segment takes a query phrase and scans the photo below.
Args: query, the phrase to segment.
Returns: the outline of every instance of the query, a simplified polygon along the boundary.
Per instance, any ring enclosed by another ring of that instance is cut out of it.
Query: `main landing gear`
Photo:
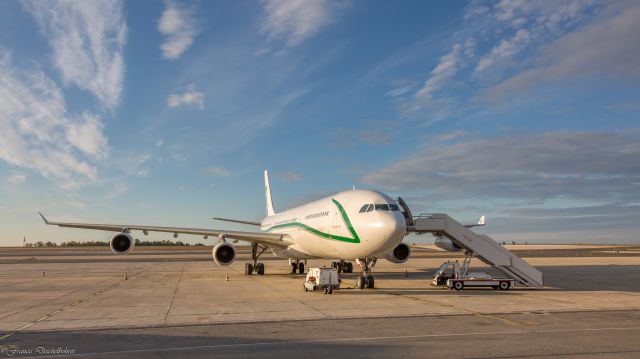
[[[332,262],[332,268],[336,268],[338,272],[339,273],[343,272],[346,273],[352,273],[353,271],[353,264],[354,263],[343,260],[338,261],[340,262]]]
[[[306,260],[303,262],[298,259],[295,260],[295,262],[290,259],[289,262],[291,266],[291,270],[290,274],[296,274],[297,271],[300,275],[305,273],[305,266]]]
[[[358,262],[362,268],[361,274],[357,278],[356,283],[356,287],[360,289],[370,288],[374,288],[374,277],[371,273],[371,268],[375,265],[376,259],[374,258],[366,258],[364,259],[359,259]]]
[[[245,263],[245,275],[250,275],[254,273],[260,275],[264,275],[264,264],[257,262],[259,257],[263,254],[267,247],[261,246],[254,242],[252,242],[251,245],[252,257],[253,263]],[[258,249],[259,247],[261,250],[258,254]]]

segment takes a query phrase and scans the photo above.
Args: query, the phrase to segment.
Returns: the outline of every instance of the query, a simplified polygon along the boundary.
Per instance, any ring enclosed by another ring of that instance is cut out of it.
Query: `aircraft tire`
[[[258,275],[264,275],[264,264],[262,263],[258,263],[257,266],[256,271]]]
[[[298,273],[300,274],[304,274],[305,272],[305,267],[304,263],[299,263],[298,266]]]
[[[253,267],[251,263],[245,263],[245,275],[251,275],[253,271]]]
[[[371,288],[371,289],[375,287],[375,283],[373,275],[368,275],[367,278],[367,288]]]
[[[364,289],[365,287],[365,278],[363,275],[359,275],[357,278],[356,283],[356,287],[359,289]]]

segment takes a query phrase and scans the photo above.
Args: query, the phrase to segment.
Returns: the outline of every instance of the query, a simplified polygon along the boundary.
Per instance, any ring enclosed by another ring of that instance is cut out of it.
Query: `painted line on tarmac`
[[[111,285],[101,289],[87,296],[77,300],[72,304],[66,306],[48,314],[21,327],[15,330],[4,335],[0,336],[0,342],[1,342],[14,335],[30,327],[55,315],[59,313],[67,310],[82,303],[91,299],[105,292],[114,288],[119,285],[125,281],[125,279],[121,279],[121,280]],[[130,277],[136,276],[144,271],[144,268],[142,270],[134,274]]]
[[[640,326],[634,327],[589,328],[575,329],[559,329],[537,330],[498,331],[486,332],[452,333],[426,334],[395,336],[361,337],[347,338],[333,338],[309,340],[276,341],[270,342],[261,342],[230,344],[220,344],[195,346],[172,347],[113,351],[81,353],[33,357],[33,358],[52,357],[68,357],[83,356],[146,353],[173,351],[198,350],[207,349],[228,349],[248,347],[273,346],[323,343],[368,341],[391,340],[436,338],[450,337],[485,336],[524,334],[540,334],[593,332],[616,331],[627,331],[640,330]]]

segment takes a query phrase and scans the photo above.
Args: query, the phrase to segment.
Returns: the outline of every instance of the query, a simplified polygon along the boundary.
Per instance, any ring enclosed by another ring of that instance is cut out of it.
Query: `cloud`
[[[207,173],[214,176],[222,176],[226,177],[230,176],[230,173],[228,171],[221,167],[214,167],[207,169]]]
[[[556,198],[633,201],[640,200],[640,143],[637,129],[620,132],[582,132],[560,131],[529,135],[509,135],[444,145],[440,143],[425,147],[417,154],[366,175],[362,178],[363,182],[382,186],[388,189],[400,191],[421,191],[434,198],[449,199],[471,199],[475,198],[510,199],[526,201],[538,201]]]
[[[188,85],[185,89],[177,91],[167,97],[167,106],[171,108],[187,107],[191,107],[200,109],[200,110],[204,109],[204,94],[196,90],[195,89],[194,85]]]
[[[434,138],[436,141],[445,142],[456,140],[461,138],[470,136],[472,134],[468,132],[463,130],[454,130],[454,131],[436,136]]]
[[[536,66],[521,72],[509,78],[489,89],[484,95],[489,98],[496,97],[500,98],[546,83],[553,83],[562,82],[568,79],[581,79],[589,77],[612,77],[620,79],[637,78],[640,74],[640,39],[637,35],[640,31],[640,24],[637,20],[640,15],[640,3],[630,2],[631,6],[608,9],[598,21],[594,21],[580,29],[562,37],[552,43],[539,52],[535,59]]]
[[[404,104],[404,111],[412,115],[425,113],[431,123],[441,120],[450,115],[451,109],[448,105],[451,96],[445,95],[438,97],[436,95],[447,87],[448,83],[454,78],[461,69],[467,66],[467,61],[475,54],[476,41],[472,36],[462,41],[453,45],[448,53],[440,58],[438,64],[433,68],[424,84],[412,97],[409,101]]]
[[[27,177],[25,174],[16,172],[14,172],[7,176],[6,179],[7,181],[14,184],[19,184],[24,182],[27,178]]]
[[[155,142],[154,146],[158,148],[162,148],[162,147],[164,144],[164,139],[160,139]]]
[[[105,108],[112,109],[118,105],[122,90],[125,67],[123,57],[123,49],[126,42],[127,27],[123,19],[122,1],[24,1],[25,8],[35,19],[53,51],[53,62],[65,84],[72,84],[81,89],[91,92]]]
[[[291,182],[298,181],[302,180],[303,176],[302,174],[294,172],[281,172],[279,173],[275,173],[276,176],[281,179],[287,182]]]
[[[149,170],[145,169],[137,172],[136,175],[137,177],[142,178],[148,177],[149,173]]]
[[[270,41],[284,39],[289,47],[298,45],[307,39],[315,35],[324,27],[335,21],[337,11],[346,7],[347,2],[341,1],[309,0],[262,0],[262,4],[264,12],[263,16],[263,20],[260,26],[260,31],[267,36]]]
[[[81,117],[81,121],[69,123],[66,133],[66,137],[69,143],[81,150],[86,154],[92,157],[100,159],[107,157],[108,145],[108,141],[103,132],[103,125],[97,116],[89,113],[84,113]]]
[[[483,72],[498,62],[512,57],[524,49],[531,41],[531,33],[526,29],[520,29],[510,39],[504,39],[490,51],[490,53],[482,57],[475,68],[475,72],[478,73]]]
[[[199,32],[195,18],[195,9],[187,8],[175,1],[169,0],[165,0],[165,9],[160,18],[158,24],[158,29],[161,34],[165,35],[166,40],[161,46],[163,57],[170,60],[176,60],[186,51],[190,48],[193,43],[195,37]]]
[[[549,45],[565,35],[581,31],[592,24],[632,6],[633,2],[621,2],[613,3],[600,0],[576,0],[564,2],[540,1],[501,1],[490,2],[471,1],[464,10],[462,26],[453,34],[446,51],[430,69],[422,86],[415,89],[402,87],[388,92],[405,116],[411,118],[425,119],[427,125],[443,120],[470,114],[488,102],[483,99],[501,100],[496,95],[499,90],[504,94],[510,94],[510,88],[529,83],[535,84],[545,80],[535,78],[538,74],[534,72],[521,80],[516,77],[515,84],[506,83],[504,91],[497,85],[508,76],[513,76],[532,68],[550,64],[556,60],[547,56],[539,57],[535,55],[549,50]],[[637,47],[635,37],[628,32],[619,35],[621,39],[618,43],[609,38],[607,42],[587,43],[572,48],[575,61],[579,60],[579,53],[589,49],[603,57],[613,58],[603,47],[611,46],[621,50],[616,52],[617,59],[612,61],[631,63],[636,58],[628,59],[621,53],[624,45]],[[486,96],[478,96],[489,87]],[[635,52],[631,47],[626,51]]]
[[[10,53],[0,53],[0,158],[11,165],[36,171],[45,177],[54,179],[62,188],[69,189],[79,188],[81,180],[94,180],[98,177],[95,167],[89,164],[90,160],[104,159],[109,151],[108,144],[97,116],[85,113],[78,116],[68,113],[62,92],[55,83],[39,70],[21,71],[12,67]]]

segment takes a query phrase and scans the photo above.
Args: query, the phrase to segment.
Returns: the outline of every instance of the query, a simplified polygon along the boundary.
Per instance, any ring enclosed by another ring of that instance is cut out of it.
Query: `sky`
[[[44,226],[36,211],[58,220],[252,230],[210,220],[212,216],[259,220],[265,215],[262,171],[269,168],[276,211],[354,187],[373,189],[406,199],[414,214],[444,212],[466,223],[486,214],[488,225],[482,229],[497,240],[536,243],[640,243],[640,1],[351,1],[291,0],[179,2],[142,0],[138,1],[0,1],[0,245],[11,246],[38,241],[107,240],[112,234]],[[147,239],[170,239],[169,234],[151,234]],[[419,236],[409,241],[432,242],[432,236]],[[185,236],[179,239],[199,243],[201,238]]]

